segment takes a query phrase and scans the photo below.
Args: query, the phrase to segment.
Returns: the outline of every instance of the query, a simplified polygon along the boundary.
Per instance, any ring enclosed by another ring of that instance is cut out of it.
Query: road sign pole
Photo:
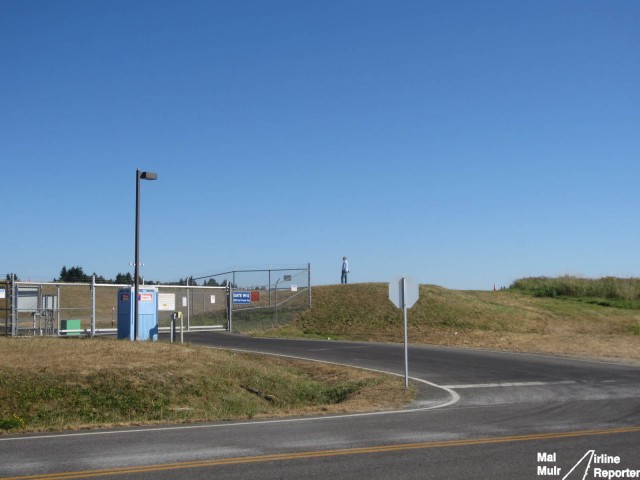
[[[419,287],[415,281],[409,277],[399,276],[389,283],[389,298],[396,307],[403,310],[404,336],[404,350],[405,372],[405,388],[408,388],[408,381],[409,377],[408,370],[408,322],[407,318],[408,314],[408,309],[412,307],[419,298]]]
[[[401,293],[401,300],[403,307],[404,334],[404,351],[405,373],[405,388],[408,388],[408,380],[409,376],[408,371],[408,334],[407,307],[405,299],[406,285],[406,278],[404,277],[402,278]]]

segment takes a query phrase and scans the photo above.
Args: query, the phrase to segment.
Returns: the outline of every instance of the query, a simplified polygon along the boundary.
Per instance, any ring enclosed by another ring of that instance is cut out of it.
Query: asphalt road
[[[176,426],[54,434],[0,437],[0,478],[68,479],[73,478],[162,479],[261,478],[454,479],[612,478],[640,478],[640,368],[635,367],[541,356],[431,347],[411,347],[409,354],[410,376],[421,385],[420,396],[413,405],[399,412]],[[404,375],[404,361],[402,345],[323,341],[255,339],[221,333],[200,333],[188,337],[194,343],[340,363]]]

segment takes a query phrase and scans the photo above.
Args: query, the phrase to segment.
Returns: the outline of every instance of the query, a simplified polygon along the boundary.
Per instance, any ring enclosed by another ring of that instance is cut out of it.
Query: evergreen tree
[[[60,273],[59,281],[63,282],[74,283],[82,283],[90,281],[90,277],[84,273],[82,267],[78,266],[72,267],[68,269],[64,266],[63,266]]]
[[[118,284],[125,284],[130,285],[134,283],[133,280],[131,273],[127,272],[126,274],[120,273],[117,274],[115,279],[115,283]]]

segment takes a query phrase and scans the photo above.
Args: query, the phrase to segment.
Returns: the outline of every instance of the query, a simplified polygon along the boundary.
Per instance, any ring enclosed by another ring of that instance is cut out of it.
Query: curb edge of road
[[[308,419],[321,418],[362,416],[373,415],[405,413],[419,412],[429,410],[443,408],[453,405],[460,400],[460,396],[454,389],[444,386],[419,378],[410,376],[409,379],[424,386],[440,390],[444,392],[448,395],[448,399],[440,401],[418,400],[414,400],[410,405],[403,409],[399,410],[389,410],[329,415],[318,417],[305,417]],[[199,344],[207,348],[237,352],[258,354],[304,361],[308,361],[351,368],[404,378],[404,374],[400,374],[383,370],[370,368],[344,363],[321,360],[299,356],[271,353],[258,350],[236,348],[220,347]]]

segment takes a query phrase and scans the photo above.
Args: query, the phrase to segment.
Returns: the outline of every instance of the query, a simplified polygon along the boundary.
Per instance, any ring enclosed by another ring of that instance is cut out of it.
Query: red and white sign
[[[139,301],[142,302],[153,302],[154,298],[154,295],[151,293],[140,293],[139,296]]]

